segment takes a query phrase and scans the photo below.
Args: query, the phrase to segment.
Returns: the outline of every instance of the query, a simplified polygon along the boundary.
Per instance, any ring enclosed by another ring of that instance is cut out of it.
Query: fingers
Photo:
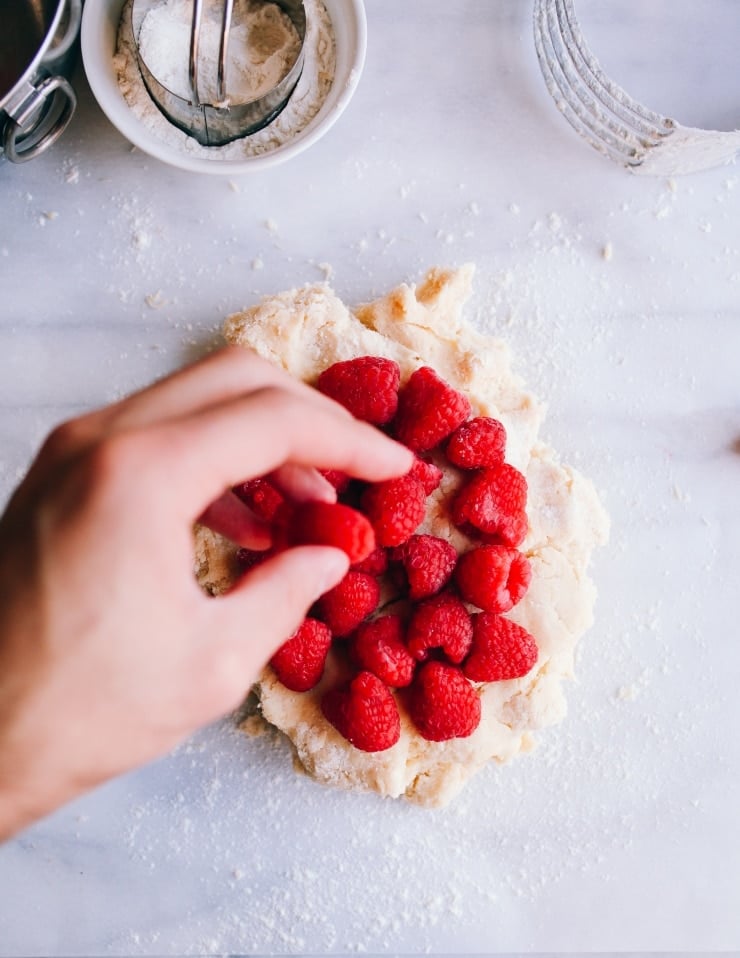
[[[93,414],[99,431],[138,429],[156,423],[186,416],[215,404],[271,386],[276,386],[296,394],[308,402],[325,405],[332,402],[316,390],[289,375],[286,371],[262,358],[251,350],[240,346],[227,346],[113,405]]]
[[[228,490],[206,508],[196,521],[241,546],[258,551],[268,549],[272,543],[272,533],[270,525],[257,517],[232,491]],[[336,502],[336,489],[316,469],[292,464],[287,464],[270,474],[270,480],[290,499],[296,502],[317,501]]]
[[[64,424],[51,435],[18,495],[26,503],[50,481],[57,481],[61,472],[98,445],[124,442],[129,449],[134,444],[136,469],[127,466],[130,475],[138,475],[140,466],[154,482],[167,488],[166,506],[172,505],[180,517],[192,522],[213,502],[206,524],[251,547],[264,540],[261,530],[231,501],[222,499],[225,490],[243,480],[273,472],[277,483],[290,498],[335,501],[335,492],[316,470],[333,468],[373,482],[400,475],[411,467],[413,455],[373,427],[354,420],[341,406],[245,349],[232,346],[110,407]]]
[[[103,436],[122,431],[145,428],[157,423],[187,416],[214,404],[270,386],[278,386],[303,397],[306,401],[335,406],[332,401],[304,383],[291,377],[286,371],[260,357],[250,349],[238,346],[227,346],[194,363],[115,403],[63,423],[56,427],[45,443],[39,457],[43,468],[69,460]]]
[[[297,628],[316,599],[339,582],[348,570],[348,559],[344,552],[329,547],[307,546],[290,549],[268,560],[248,573],[231,593],[216,600],[206,600],[218,622],[210,634],[219,636],[219,641],[244,662],[245,671],[238,681],[251,678],[264,666],[277,649]]]
[[[345,409],[247,348],[236,346],[229,346],[112,405],[75,418],[57,426],[46,440],[15,498],[26,504],[46,482],[51,471],[59,471],[96,443],[119,432],[146,428],[174,419],[185,418],[209,407],[263,388],[277,386],[300,397],[307,403],[333,410],[338,415],[351,418]],[[285,478],[286,494],[299,498],[328,498],[329,494],[322,480],[313,475],[299,475],[287,472]]]
[[[297,502],[316,500],[328,502],[335,502],[337,497],[335,487],[314,468],[291,463],[287,463],[271,474],[269,479],[290,499]]]
[[[277,386],[301,396],[307,402],[333,408],[349,418],[347,411],[311,387],[289,375],[286,371],[260,357],[252,350],[238,346],[228,346],[109,406],[82,415],[57,426],[47,439],[37,458],[38,467],[41,472],[69,461],[103,437],[119,432],[144,428],[173,419],[186,417],[210,406],[269,386]]]
[[[264,550],[269,548],[272,542],[272,536],[269,526],[254,515],[250,509],[229,490],[208,506],[198,518],[198,522],[241,546],[255,550]]]
[[[167,482],[171,492],[168,503],[187,510],[194,519],[207,504],[220,497],[224,490],[249,477],[264,475],[290,463],[305,467],[340,470],[361,479],[380,481],[403,474],[411,468],[413,456],[409,450],[387,437],[375,428],[336,411],[334,405],[308,405],[292,391],[268,388],[208,409],[185,420],[175,420],[148,431],[148,443],[152,451],[150,473],[153,482]],[[177,477],[176,484],[170,481],[173,474]]]

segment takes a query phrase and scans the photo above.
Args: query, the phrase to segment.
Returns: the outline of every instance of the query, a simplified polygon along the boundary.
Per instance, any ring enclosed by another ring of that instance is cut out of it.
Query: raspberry
[[[446,448],[446,456],[452,464],[464,469],[472,469],[496,466],[505,460],[506,432],[502,423],[490,417],[476,417],[465,422],[457,428],[450,438]]]
[[[523,597],[531,580],[531,566],[526,556],[511,547],[495,545],[483,545],[460,556],[455,573],[455,579],[463,599],[485,611],[499,613],[507,612]]]
[[[365,559],[352,565],[352,570],[366,573],[373,576],[381,576],[388,570],[388,556],[386,550],[381,547],[376,547]]]
[[[471,407],[467,398],[444,381],[429,367],[421,367],[412,374],[400,392],[398,410],[394,424],[395,435],[400,441],[416,452],[429,450],[443,441],[470,415]]]
[[[301,692],[307,691],[315,686],[322,677],[332,638],[330,629],[324,623],[311,618],[306,618],[296,632],[279,648],[270,661],[270,663],[282,684],[292,691]]]
[[[419,661],[426,659],[430,649],[441,649],[448,660],[456,665],[462,662],[470,648],[473,633],[471,617],[461,600],[450,593],[443,593],[422,602],[416,607],[409,623],[407,634],[407,645],[411,654]]]
[[[360,562],[371,554],[375,548],[375,535],[368,519],[356,510],[340,503],[329,503],[321,501],[310,501],[292,505],[279,518],[281,528],[279,538],[280,543],[290,546],[311,544],[333,546],[346,552],[351,563]]]
[[[535,639],[522,627],[510,620],[491,612],[481,612],[473,616],[473,642],[470,654],[463,666],[464,674],[471,680],[477,682],[487,682],[507,680],[521,677],[527,674],[537,662],[538,650]]]
[[[527,485],[525,477],[512,466],[502,462],[499,466],[483,470],[473,475],[466,485],[459,491],[452,505],[452,516],[457,525],[464,527],[468,522],[478,530],[507,545],[515,547],[521,543],[526,535],[528,526],[526,514]]]
[[[457,560],[457,552],[453,546],[445,540],[430,534],[412,535],[409,540],[397,549],[397,557],[403,564],[408,581],[409,597],[415,601],[429,597],[439,592],[449,581]]]
[[[479,725],[481,717],[481,703],[476,691],[459,668],[438,661],[430,661],[421,666],[409,691],[408,708],[411,719],[422,736],[429,741],[442,741],[470,736]]]
[[[375,610],[380,599],[380,586],[374,578],[366,573],[350,571],[337,585],[319,598],[316,604],[316,615],[326,623],[335,637],[343,637],[348,635],[368,616]]]
[[[397,546],[408,540],[424,519],[426,507],[426,497],[422,485],[415,479],[407,475],[398,478],[372,485],[365,489],[361,499],[362,509],[372,524],[378,544],[382,546]]]
[[[388,572],[385,581],[389,588],[391,594],[395,595],[398,600],[406,597],[408,590],[408,578],[402,563],[404,545],[388,550],[389,561]]]
[[[255,514],[259,518],[267,522],[271,522],[279,509],[285,501],[284,497],[269,479],[263,477],[249,480],[236,485],[232,489],[239,499],[247,505]]]
[[[413,465],[408,475],[420,482],[427,496],[431,495],[439,486],[443,477],[443,473],[441,469],[432,463],[416,457]]]
[[[399,615],[386,615],[361,624],[352,640],[351,651],[353,658],[360,668],[371,672],[388,685],[397,688],[409,685],[412,679],[416,662],[409,652],[403,640],[404,632],[402,621]]]
[[[275,552],[271,549],[263,551],[252,550],[247,548],[239,548],[236,553],[236,561],[241,572],[245,573],[261,564],[269,558],[274,556]]]
[[[379,425],[389,422],[397,411],[400,370],[398,364],[391,360],[379,357],[365,356],[333,364],[320,375],[317,384],[319,390],[345,407],[355,418]]]
[[[394,697],[390,690],[378,677],[367,671],[361,671],[351,682],[348,687],[329,690],[321,700],[321,709],[326,719],[355,747],[366,752],[374,752],[386,750],[396,744],[400,736],[400,717]]]
[[[351,481],[351,477],[347,474],[338,470],[320,470],[321,475],[334,487],[338,494],[345,491]]]

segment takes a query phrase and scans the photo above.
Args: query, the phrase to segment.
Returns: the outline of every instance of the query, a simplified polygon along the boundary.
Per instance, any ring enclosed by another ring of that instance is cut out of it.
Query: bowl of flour
[[[265,128],[219,147],[204,146],[170,122],[150,97],[140,71],[131,26],[132,0],[86,0],[83,10],[81,41],[83,63],[93,94],[109,120],[136,147],[162,161],[188,171],[230,176],[259,171],[295,157],[325,135],[345,110],[359,82],[365,59],[367,30],[363,0],[305,0],[307,26],[304,44],[304,67],[297,85],[283,111]]]

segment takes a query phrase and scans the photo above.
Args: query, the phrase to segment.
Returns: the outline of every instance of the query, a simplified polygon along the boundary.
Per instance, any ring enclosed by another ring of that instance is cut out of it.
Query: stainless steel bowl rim
[[[0,154],[13,162],[27,161],[42,152],[58,139],[71,119],[76,107],[76,96],[67,78],[62,75],[53,75],[57,70],[63,74],[63,65],[79,32],[83,0],[59,0],[42,40],[30,63],[0,100]],[[52,50],[52,45],[56,39],[65,13],[69,14],[66,31]]]
[[[19,87],[24,83],[28,83],[33,75],[37,72],[46,56],[59,28],[67,6],[67,0],[58,0],[56,10],[42,42],[30,64],[25,70],[14,82],[10,89],[0,96],[0,110],[6,110],[6,105],[12,103]]]

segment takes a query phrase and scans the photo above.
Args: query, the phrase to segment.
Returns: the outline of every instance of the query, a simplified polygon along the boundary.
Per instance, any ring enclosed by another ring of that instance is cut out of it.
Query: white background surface
[[[450,809],[438,812],[327,791],[293,774],[288,751],[278,743],[241,737],[225,722],[149,768],[112,783],[27,832],[0,850],[0,954],[159,954],[225,952],[708,950],[740,947],[740,827],[737,585],[740,566],[740,176],[733,166],[674,180],[635,178],[598,156],[572,132],[547,97],[533,54],[529,2],[510,0],[369,1],[369,59],[356,97],[336,127],[306,154],[271,172],[232,181],[177,172],[131,149],[100,114],[79,71],[80,108],[70,130],[52,152],[22,167],[0,164],[0,496],[7,497],[48,428],[64,417],[114,398],[201,353],[215,339],[223,316],[265,294],[322,278],[330,263],[334,289],[351,303],[368,299],[436,264],[478,263],[477,286],[468,316],[509,340],[526,381],[551,404],[544,435],[569,460],[595,479],[613,519],[612,541],[594,563],[600,592],[596,625],[583,641],[566,723],[542,733],[536,755],[481,774]],[[585,5],[584,25],[604,63],[649,104],[696,125],[740,126],[740,93],[732,52],[740,35],[738,3],[656,3]]]

